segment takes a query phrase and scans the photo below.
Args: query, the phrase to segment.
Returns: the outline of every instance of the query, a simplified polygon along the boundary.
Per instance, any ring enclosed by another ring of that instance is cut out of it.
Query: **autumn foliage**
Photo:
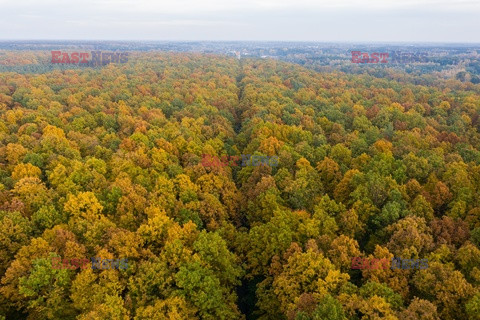
[[[291,320],[336,319],[480,319],[480,88],[472,86],[452,89],[447,82],[428,87],[359,75],[317,72],[274,60],[237,59],[220,56],[192,54],[133,53],[126,64],[28,74],[0,73],[0,319],[286,319]],[[352,257],[370,259],[428,259],[428,269],[351,269]],[[52,258],[69,259],[129,259],[127,269],[52,268]],[[202,154],[225,160],[242,153],[262,158],[278,156],[278,166],[202,166]],[[37,59],[26,53],[24,60]]]

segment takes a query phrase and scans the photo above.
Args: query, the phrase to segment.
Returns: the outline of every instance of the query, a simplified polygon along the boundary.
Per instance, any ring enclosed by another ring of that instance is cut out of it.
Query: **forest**
[[[214,54],[131,52],[126,63],[90,68],[39,65],[28,72],[0,71],[0,320],[93,319],[177,320],[191,319],[324,320],[391,320],[480,319],[480,84],[431,77],[428,84],[417,83],[414,78],[387,69],[388,77],[377,77],[373,74],[350,74],[335,70],[321,72],[273,59],[237,58]],[[228,159],[242,155],[279,158],[277,165],[202,165],[202,155]],[[395,258],[428,261],[427,268],[351,268],[355,259],[390,261]],[[2,59],[27,64],[49,59],[50,52],[18,51],[4,55]],[[105,268],[79,263],[95,258],[118,263]]]

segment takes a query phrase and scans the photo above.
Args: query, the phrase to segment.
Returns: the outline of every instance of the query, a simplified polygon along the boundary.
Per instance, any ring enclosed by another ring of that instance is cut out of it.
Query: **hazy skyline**
[[[183,0],[173,2],[144,0],[133,1],[127,0],[114,1],[106,0],[97,1],[67,2],[58,0],[24,1],[0,0],[0,40],[32,40],[36,39],[49,40],[63,39],[82,40],[241,40],[367,42],[480,42],[480,1],[440,1],[430,0],[404,1],[376,0],[356,1],[346,0],[334,1],[283,0],[205,1]]]

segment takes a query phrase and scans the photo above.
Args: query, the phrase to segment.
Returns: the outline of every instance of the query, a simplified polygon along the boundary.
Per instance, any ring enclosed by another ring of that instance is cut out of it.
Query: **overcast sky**
[[[130,40],[252,40],[382,42],[471,42],[480,43],[480,0],[315,0],[169,0],[76,0],[0,0],[0,39],[7,40],[13,39]]]

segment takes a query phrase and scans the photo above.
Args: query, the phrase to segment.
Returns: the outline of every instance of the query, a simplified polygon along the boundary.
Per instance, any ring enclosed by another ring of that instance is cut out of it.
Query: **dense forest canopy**
[[[127,63],[95,68],[80,68],[27,73],[1,72],[0,82],[0,319],[286,319],[290,320],[393,319],[480,319],[480,85],[446,79],[425,87],[396,74],[399,81],[337,72],[325,73],[270,59],[239,59],[217,55],[160,53],[132,53]],[[219,157],[245,154],[280,158],[277,166],[202,166],[203,154]],[[354,257],[374,259],[427,259],[428,269],[350,268]],[[128,268],[52,268],[52,259],[91,259],[128,259]],[[8,57],[32,63],[47,55],[18,52]]]

